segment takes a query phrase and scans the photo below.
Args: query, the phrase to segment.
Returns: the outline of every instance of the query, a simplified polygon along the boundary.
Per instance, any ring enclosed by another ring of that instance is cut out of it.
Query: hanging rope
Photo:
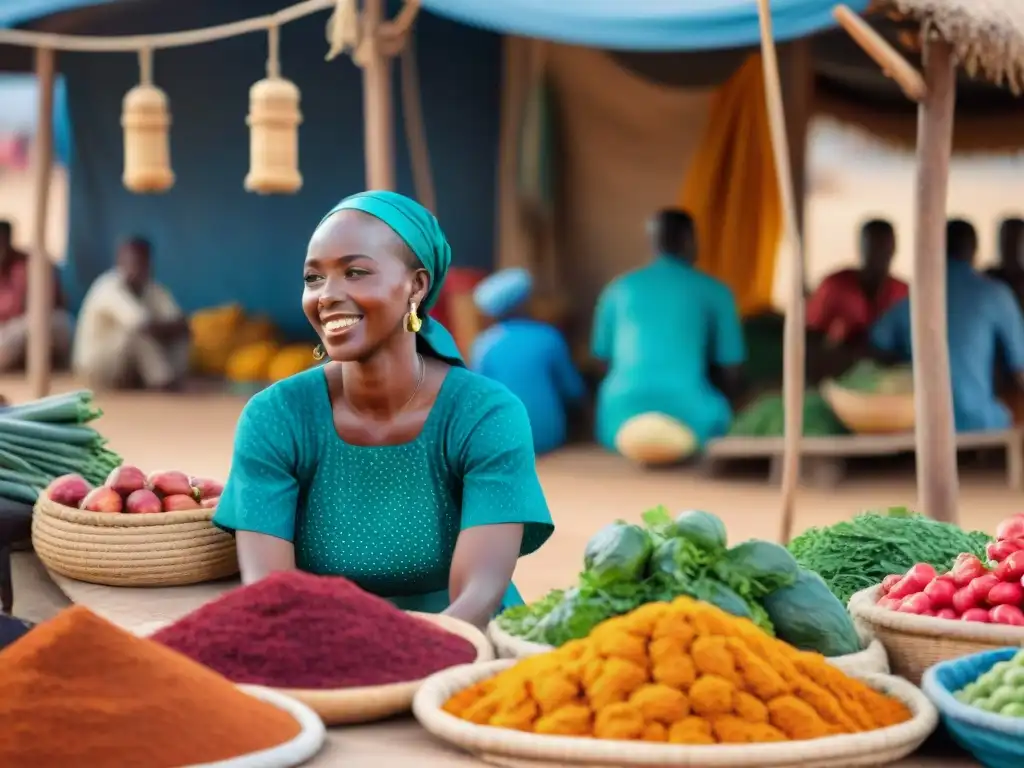
[[[357,56],[362,40],[359,13],[356,0],[335,0],[334,9],[327,23],[327,40],[331,44],[325,60],[330,61],[343,54],[350,54],[357,65],[362,67],[361,56]]]
[[[270,24],[267,29],[268,35],[268,57],[266,67],[267,79],[279,79],[281,73],[279,53],[280,37],[280,27],[276,24]]]
[[[151,86],[153,83],[153,57],[152,48],[144,47],[139,50],[138,56],[139,58],[140,80],[140,84],[146,86]]]

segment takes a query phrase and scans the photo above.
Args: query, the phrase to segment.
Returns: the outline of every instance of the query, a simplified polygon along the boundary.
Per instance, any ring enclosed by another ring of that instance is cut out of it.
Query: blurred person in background
[[[695,268],[698,247],[694,222],[687,212],[673,208],[659,212],[649,226],[655,258],[651,263],[614,279],[601,293],[595,311],[591,341],[593,357],[607,365],[607,374],[599,385],[596,408],[596,436],[602,445],[642,465],[665,465],[685,460],[701,448],[707,440],[724,435],[732,423],[733,407],[742,393],[742,366],[746,359],[745,340],[733,292],[725,284]]]
[[[1014,217],[1003,220],[1000,226],[998,236],[998,262],[996,266],[986,271],[986,275],[1007,284],[1013,292],[1019,304],[1024,308],[1024,220]]]
[[[135,237],[124,242],[118,249],[115,268],[97,277],[85,296],[80,313],[73,355],[75,372],[96,389],[130,389],[175,390],[181,386],[188,371],[189,349],[189,327],[185,316],[168,290],[154,281],[151,272],[151,245],[147,239]]]
[[[526,269],[505,269],[490,275],[476,286],[473,296],[477,310],[495,323],[479,335],[472,346],[470,363],[472,370],[503,384],[523,402],[530,419],[536,454],[547,453],[563,446],[567,438],[567,409],[582,404],[585,394],[585,383],[575,366],[566,340],[554,326],[529,318],[527,311],[533,288],[532,276]]]
[[[996,397],[995,373],[997,360],[1002,357],[1017,387],[1024,388],[1024,315],[1009,287],[976,271],[973,265],[978,246],[977,232],[969,222],[956,218],[947,223],[947,332],[955,423],[957,430],[963,432],[1008,429],[1012,422],[1010,410]],[[871,331],[871,343],[889,362],[911,361],[912,351],[910,309],[909,299],[904,299],[882,316]]]
[[[27,307],[28,285],[28,255],[13,246],[13,227],[9,221],[0,221],[0,372],[8,372],[22,368],[24,364],[28,334]],[[54,292],[51,319],[51,341],[55,363],[59,368],[67,365],[72,332],[70,316],[65,309],[57,275],[53,278]]]

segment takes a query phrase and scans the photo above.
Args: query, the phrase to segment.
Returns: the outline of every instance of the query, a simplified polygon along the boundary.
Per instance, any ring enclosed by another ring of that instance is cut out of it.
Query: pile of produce
[[[886,367],[874,361],[868,360],[861,360],[842,375],[836,379],[836,383],[843,388],[870,394],[912,394],[914,390],[912,366],[906,365]]]
[[[997,563],[1001,563],[1014,553],[1024,548],[1024,514],[1018,514],[1010,517],[1001,522],[996,530],[995,541],[988,545],[986,549],[986,554],[989,560]]]
[[[998,662],[976,680],[953,694],[956,698],[965,704],[993,713],[1016,718],[1024,718],[1024,651],[1019,651],[1011,660]]]
[[[295,571],[278,573],[254,584],[237,588],[156,633],[152,638],[236,682],[295,689],[337,689],[416,681],[445,668],[475,661],[478,653],[471,642],[397,609],[387,601],[367,593],[341,577],[323,577]]]
[[[23,404],[0,408],[0,497],[31,504],[35,502],[40,492],[56,478],[69,473],[77,474],[94,484],[102,483],[111,471],[122,464],[121,457],[105,448],[107,441],[88,424],[102,416],[102,411],[93,405],[93,395],[88,389],[70,393],[52,396]]]
[[[783,396],[776,393],[767,393],[759,396],[735,417],[729,431],[730,436],[759,437],[783,436],[785,427],[785,409]],[[804,393],[803,435],[810,437],[823,437],[847,434],[849,430],[840,422],[829,405],[817,389],[811,389]]]
[[[55,503],[92,512],[143,514],[193,510],[203,508],[215,508],[224,486],[213,479],[191,476],[176,470],[152,472],[148,476],[136,466],[123,465],[111,471],[103,484],[94,488],[84,477],[78,474],[64,475],[53,481],[46,490],[46,495]]]
[[[904,575],[889,575],[882,581],[881,595],[876,603],[881,607],[901,612],[947,619],[1020,626],[1024,626],[1024,585],[1024,550],[1012,554],[991,570],[976,555],[965,553],[959,556],[948,573],[940,574],[929,564],[917,564]]]
[[[536,603],[508,609],[496,619],[504,631],[528,641],[554,646],[587,636],[595,626],[610,618],[623,615],[645,604],[686,596],[709,602],[735,616],[750,619],[759,627],[802,649],[835,656],[858,652],[861,645],[852,621],[845,608],[815,574],[802,570],[784,547],[766,541],[750,540],[728,549],[725,525],[714,514],[689,510],[672,519],[665,508],[660,507],[643,514],[644,526],[618,522],[605,527],[591,538],[584,553],[584,568],[575,587],[551,592]]]
[[[116,768],[129,765],[163,768],[211,764],[278,746],[294,739],[301,732],[298,722],[282,710],[244,694],[225,678],[163,647],[122,630],[81,607],[73,607],[37,627],[0,653],[0,764],[6,768],[40,768],[44,766],[79,766],[93,768]]]
[[[842,673],[817,654],[802,652],[767,635],[748,621],[737,619],[711,605],[680,597],[671,603],[653,603],[601,624],[585,639],[571,642],[554,651],[521,661],[511,668],[454,695],[443,708],[451,715],[473,723],[539,734],[698,745],[755,743],[810,739],[869,731],[908,721],[912,715],[903,704]]]
[[[936,521],[914,513],[902,506],[881,512],[868,512],[832,526],[809,529],[792,540],[788,548],[800,566],[819,575],[844,606],[855,593],[878,584],[891,574],[904,573],[919,563],[927,564],[941,572],[948,571],[961,553],[973,554],[979,558],[986,557],[986,547],[993,539],[983,532],[967,532],[956,526]]]

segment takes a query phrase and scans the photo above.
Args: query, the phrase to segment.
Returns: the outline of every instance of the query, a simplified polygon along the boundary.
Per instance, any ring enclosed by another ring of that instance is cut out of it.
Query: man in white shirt
[[[73,369],[95,389],[116,388],[175,389],[181,384],[188,370],[189,346],[189,330],[186,318],[169,292],[151,279],[151,245],[144,238],[132,238],[119,247],[115,268],[97,278],[86,295],[79,314],[73,354]]]

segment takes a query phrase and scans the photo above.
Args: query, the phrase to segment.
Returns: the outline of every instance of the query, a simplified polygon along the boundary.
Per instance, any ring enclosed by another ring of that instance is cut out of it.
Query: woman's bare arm
[[[286,540],[265,534],[247,531],[237,531],[236,541],[239,564],[243,584],[248,585],[261,580],[274,572],[296,570],[294,545]]]
[[[473,527],[462,531],[458,537],[450,573],[449,589],[451,604],[444,613],[482,628],[486,626],[497,611],[510,584],[520,552],[524,529],[523,524],[495,524]]]

